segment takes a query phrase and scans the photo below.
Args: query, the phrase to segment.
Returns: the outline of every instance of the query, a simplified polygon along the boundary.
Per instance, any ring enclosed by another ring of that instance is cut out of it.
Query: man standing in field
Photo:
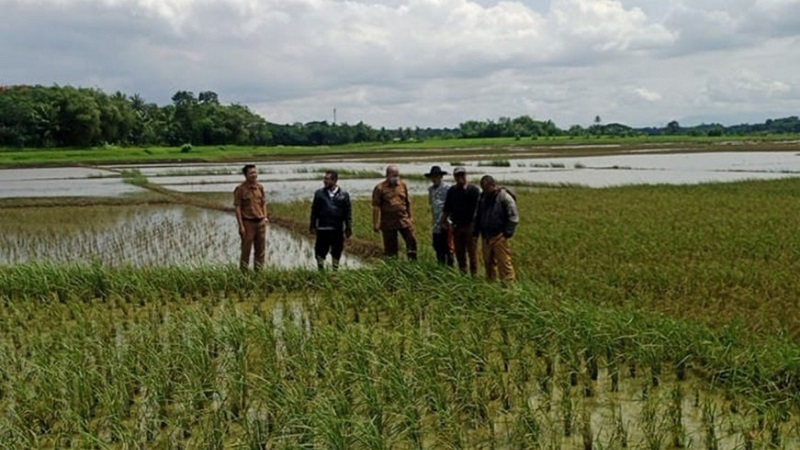
[[[453,255],[451,247],[452,241],[452,234],[450,228],[443,225],[444,206],[449,186],[448,184],[442,182],[443,176],[447,174],[438,166],[433,166],[427,174],[423,175],[430,179],[432,183],[428,190],[428,197],[431,210],[432,220],[432,242],[438,264],[443,265],[453,266]]]
[[[474,233],[474,222],[480,191],[477,187],[469,183],[465,167],[456,167],[453,172],[456,184],[448,190],[443,210],[442,225],[446,227],[452,222],[452,231],[456,257],[461,273],[467,273],[467,264],[469,261],[469,273],[473,276],[477,275],[478,266],[477,239]]]
[[[318,269],[324,272],[324,263],[329,251],[332,258],[332,267],[334,271],[338,270],[344,246],[345,239],[349,239],[352,234],[352,208],[349,194],[338,186],[338,173],[333,170],[327,170],[323,180],[324,186],[315,192],[311,208],[310,227],[310,233],[316,234],[315,253]]]
[[[498,272],[502,281],[511,282],[516,278],[511,258],[511,253],[508,240],[512,237],[519,222],[519,216],[514,196],[506,189],[497,186],[493,177],[486,175],[481,180],[482,193],[478,203],[475,225],[475,234],[482,236],[482,248],[486,275],[489,280],[495,280]]]
[[[375,232],[382,232],[385,257],[392,258],[397,257],[399,251],[398,238],[398,233],[403,237],[406,247],[407,259],[412,260],[417,260],[417,243],[414,232],[411,203],[406,184],[400,178],[399,168],[395,165],[389,165],[386,169],[386,179],[375,186],[372,196],[373,216],[373,228]]]
[[[245,181],[238,185],[234,191],[234,203],[241,241],[240,270],[247,271],[249,264],[251,252],[255,249],[254,268],[258,272],[263,266],[265,261],[266,247],[266,229],[268,222],[266,198],[264,188],[257,180],[258,175],[255,165],[247,164],[242,168],[242,172],[245,177]]]

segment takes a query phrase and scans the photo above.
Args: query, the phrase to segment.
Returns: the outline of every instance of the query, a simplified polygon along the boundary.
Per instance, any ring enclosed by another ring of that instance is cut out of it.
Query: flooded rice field
[[[55,263],[97,262],[109,266],[194,266],[235,264],[239,256],[239,239],[235,218],[229,214],[183,206],[106,206],[5,209],[0,216],[0,265],[40,261]],[[313,243],[276,226],[269,226],[267,234],[267,267],[280,269],[316,267],[313,251]],[[342,261],[343,267],[354,267],[359,264],[345,255]]]
[[[594,188],[633,184],[685,184],[734,181],[748,179],[774,179],[800,175],[800,156],[795,152],[715,152],[711,153],[664,154],[632,153],[618,155],[581,157],[528,157],[497,161],[487,154],[483,160],[459,161],[454,156],[446,159],[399,163],[401,173],[418,177],[427,172],[431,165],[436,164],[451,172],[454,165],[465,165],[474,178],[488,173],[501,181],[552,184],[576,184]],[[143,191],[140,187],[126,184],[120,174],[124,170],[137,170],[152,182],[179,192],[231,192],[235,184],[242,180],[239,171],[241,164],[119,165],[96,168],[0,169],[0,198],[63,196],[122,196]],[[363,158],[332,161],[287,162],[275,161],[258,163],[260,178],[275,202],[309,198],[321,182],[321,172],[328,168],[341,171],[341,185],[356,195],[368,195],[384,168],[391,160],[385,157],[375,162]],[[412,180],[409,187],[417,194],[425,191],[425,182]]]
[[[110,265],[171,265],[228,264],[236,261],[239,241],[233,217],[223,213],[176,206],[65,208],[4,210],[0,222],[0,265],[39,260],[58,262],[77,261],[97,261]],[[669,154],[633,153],[605,156],[573,157],[517,156],[511,160],[486,158],[461,161],[455,156],[439,156],[440,160],[400,162],[401,174],[406,175],[411,194],[424,194],[428,183],[422,176],[434,163],[450,173],[456,165],[465,165],[474,183],[484,174],[491,174],[500,181],[559,186],[564,184],[597,187],[637,184],[684,184],[792,177],[800,175],[800,156],[795,152],[728,152]],[[36,168],[0,170],[0,199],[18,198],[101,197],[123,198],[148,193],[141,180],[175,192],[229,194],[241,180],[241,163],[113,165],[93,167]],[[275,161],[258,163],[259,178],[265,187],[270,203],[310,199],[321,184],[322,173],[328,168],[340,171],[340,185],[358,199],[369,196],[389,160],[385,154],[382,160],[360,158],[301,162]],[[313,267],[313,243],[272,225],[269,232],[268,265],[275,267]],[[131,183],[130,173],[138,178]]]

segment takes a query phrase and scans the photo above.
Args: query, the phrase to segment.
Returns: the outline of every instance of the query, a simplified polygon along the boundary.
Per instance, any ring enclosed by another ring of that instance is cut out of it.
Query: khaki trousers
[[[498,271],[502,281],[512,282],[515,278],[515,273],[511,258],[511,253],[508,241],[501,233],[496,236],[482,239],[482,249],[487,280],[496,280]]]
[[[248,269],[251,253],[254,247],[255,252],[254,261],[254,268],[257,272],[264,266],[266,251],[266,221],[243,220],[245,231],[241,243],[240,270],[245,271]]]

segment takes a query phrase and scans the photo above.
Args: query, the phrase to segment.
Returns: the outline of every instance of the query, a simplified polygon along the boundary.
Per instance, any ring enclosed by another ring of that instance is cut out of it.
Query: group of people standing
[[[487,278],[492,281],[498,277],[505,281],[514,281],[515,273],[512,261],[509,240],[514,234],[519,221],[519,215],[514,195],[508,189],[498,186],[494,178],[488,175],[483,176],[480,181],[481,189],[470,183],[464,167],[456,167],[453,172],[455,184],[450,185],[442,181],[447,173],[438,166],[433,166],[425,176],[431,180],[428,195],[432,218],[432,240],[437,259],[440,264],[453,265],[453,254],[461,272],[477,276],[478,268],[478,238],[481,238],[483,261]]]
[[[513,281],[515,276],[509,243],[520,221],[514,194],[505,188],[499,187],[493,177],[486,175],[481,178],[479,188],[469,182],[465,168],[457,167],[453,170],[454,185],[443,182],[447,172],[435,165],[424,176],[431,180],[428,195],[432,218],[432,244],[439,264],[453,266],[456,260],[460,271],[475,276],[478,272],[478,239],[481,239],[484,266],[487,278]],[[417,243],[411,197],[396,165],[388,165],[385,179],[376,185],[372,193],[373,230],[382,235],[385,258],[396,258],[399,253],[399,238],[403,239],[408,260],[417,260]],[[330,252],[333,270],[338,269],[346,240],[352,236],[352,207],[349,194],[339,187],[337,171],[327,170],[324,175],[323,186],[314,193],[311,209],[309,231],[316,235],[315,256],[319,270],[323,270],[327,256]],[[257,172],[254,165],[247,165],[242,169],[246,180],[234,190],[234,203],[242,241],[240,269],[248,269],[251,251],[255,248],[255,269],[260,269],[264,265],[265,231],[268,222],[266,202],[263,186],[257,182]]]

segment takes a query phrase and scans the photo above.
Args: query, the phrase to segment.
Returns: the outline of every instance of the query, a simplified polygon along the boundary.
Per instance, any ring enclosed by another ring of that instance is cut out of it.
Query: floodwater
[[[141,188],[126,183],[120,178],[109,178],[116,175],[114,171],[80,167],[65,167],[61,168],[40,168],[0,170],[0,198],[60,197],[79,196],[104,196],[113,197],[140,192]]]
[[[314,191],[322,186],[321,175],[319,180],[314,179],[285,181],[274,183],[263,182],[268,201],[277,202],[285,202],[297,200],[312,200]],[[232,185],[209,184],[199,183],[182,183],[163,186],[176,191],[188,193],[207,193],[232,192]],[[358,179],[340,180],[340,185],[354,197],[366,197],[370,195],[376,184],[381,179]],[[426,193],[428,184],[422,181],[407,180],[409,191],[412,195]]]
[[[464,163],[473,179],[488,173],[502,182],[517,181],[533,183],[574,184],[597,188],[633,184],[686,184],[735,181],[749,179],[771,179],[800,176],[800,156],[795,152],[715,152],[711,153],[662,154],[634,153],[606,156],[575,157],[539,156],[510,159],[507,167],[493,167],[491,154],[481,161],[469,161]],[[0,198],[60,196],[121,196],[141,192],[141,188],[124,183],[121,178],[107,178],[122,169],[137,168],[153,182],[180,192],[232,192],[234,186],[242,180],[239,164],[112,165],[105,169],[67,168],[0,170]],[[368,195],[389,160],[381,161],[363,158],[332,161],[272,162],[259,164],[260,177],[273,202],[308,198],[321,184],[321,172],[328,168],[342,171],[340,184],[356,196]],[[398,163],[402,174],[425,174],[433,164],[451,173],[458,156],[449,156],[447,160],[435,160]],[[413,193],[425,193],[425,181],[409,181]]]
[[[37,261],[58,263],[97,262],[110,266],[191,266],[236,264],[239,257],[239,237],[235,218],[229,214],[190,207],[169,205],[165,206],[118,206],[66,207],[5,209],[0,217],[0,264],[13,264]],[[279,227],[269,225],[267,233],[267,267],[280,269],[316,267],[312,242],[303,237],[296,236]],[[359,262],[345,254],[342,260],[342,267],[357,267]],[[80,221],[70,220],[77,215],[81,217]]]
[[[98,207],[76,210],[68,208],[4,210],[0,216],[0,265],[39,260],[58,262],[99,261],[108,265],[172,265],[229,264],[237,260],[239,239],[232,215],[171,205],[167,207],[133,207],[102,210]],[[452,173],[455,164],[464,165],[474,182],[483,174],[491,174],[501,182],[515,181],[558,185],[563,184],[603,187],[633,184],[683,184],[792,177],[800,176],[800,156],[795,152],[735,152],[668,154],[643,153],[591,157],[519,156],[506,162],[505,168],[494,165],[490,154],[482,160],[458,162],[456,156],[441,157],[437,160],[398,163],[402,174],[415,174],[417,178],[407,180],[411,194],[424,194],[427,189],[427,182],[420,177],[435,164]],[[142,188],[125,183],[119,173],[126,169],[137,169],[151,181],[171,190],[188,193],[230,193],[241,180],[240,164],[222,164],[111,165],[99,168],[69,167],[0,170],[0,198],[29,197],[122,197],[147,192]],[[278,202],[309,199],[322,184],[322,172],[328,168],[341,171],[340,184],[356,198],[369,196],[389,160],[355,158],[303,162],[291,161],[260,163],[258,168],[270,202]],[[269,230],[268,267],[314,267],[312,242],[271,225]],[[348,259],[343,265],[352,267],[359,262]]]

